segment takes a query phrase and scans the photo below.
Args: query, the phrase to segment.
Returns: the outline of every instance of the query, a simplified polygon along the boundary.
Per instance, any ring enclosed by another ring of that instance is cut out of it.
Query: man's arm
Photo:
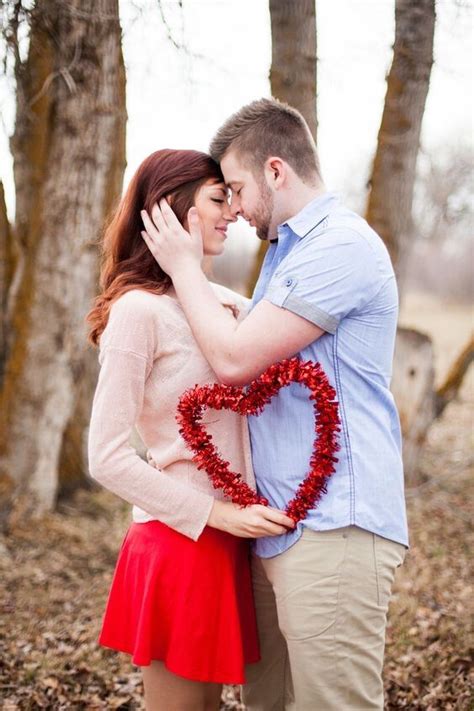
[[[159,263],[172,279],[178,298],[198,344],[218,377],[224,383],[236,385],[246,384],[260,374],[270,365],[284,358],[291,357],[323,334],[323,330],[304,318],[264,300],[259,303],[244,320],[238,323],[217,299],[201,269],[202,244],[198,220],[191,209],[189,216],[190,235],[184,230],[165,201],[161,201],[160,208],[153,211],[153,222],[146,213],[142,214],[146,230],[142,235]]]
[[[271,364],[294,355],[325,332],[305,319],[283,308],[278,307],[265,300],[261,301],[242,322],[236,323],[228,311],[222,308],[200,268],[195,266],[176,271],[173,281],[180,303],[200,348],[221,382],[234,385],[240,385],[248,383],[263,372]]]

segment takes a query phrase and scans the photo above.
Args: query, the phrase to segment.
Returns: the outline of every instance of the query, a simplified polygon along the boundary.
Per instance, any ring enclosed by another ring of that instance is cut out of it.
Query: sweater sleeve
[[[152,516],[192,539],[197,540],[207,522],[213,503],[213,497],[187,486],[142,460],[128,441],[143,405],[146,380],[150,373],[157,350],[157,340],[156,315],[148,304],[131,292],[122,297],[114,304],[107,327],[101,340],[100,361],[101,367],[93,404],[89,432],[89,462],[90,474],[105,487],[128,502],[141,508]]]

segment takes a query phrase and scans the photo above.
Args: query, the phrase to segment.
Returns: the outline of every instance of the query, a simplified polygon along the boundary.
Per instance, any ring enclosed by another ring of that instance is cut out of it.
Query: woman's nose
[[[232,205],[227,205],[225,210],[224,213],[224,219],[229,222],[236,222],[238,218],[238,214],[232,209]]]

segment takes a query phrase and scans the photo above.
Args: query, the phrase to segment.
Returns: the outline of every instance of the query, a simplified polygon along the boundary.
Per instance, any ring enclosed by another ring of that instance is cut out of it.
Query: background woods
[[[2,124],[10,142],[0,149],[0,223],[0,529],[0,670],[0,708],[140,708],[140,682],[127,661],[96,647],[95,636],[115,556],[128,519],[128,509],[108,493],[90,489],[84,445],[97,370],[96,353],[86,347],[84,317],[97,290],[99,255],[97,243],[106,217],[120,193],[125,167],[127,110],[127,159],[132,171],[150,151],[164,146],[205,148],[216,126],[243,103],[269,93],[300,108],[318,142],[328,188],[341,187],[351,205],[364,215],[384,239],[398,272],[402,302],[393,385],[402,420],[412,548],[392,611],[386,670],[387,708],[468,709],[469,640],[466,622],[471,594],[468,551],[472,533],[467,493],[472,475],[472,314],[467,303],[472,294],[472,139],[467,130],[454,131],[448,119],[460,103],[472,122],[472,94],[462,56],[458,52],[462,28],[473,19],[469,3],[408,0],[344,3],[340,0],[179,1],[153,0],[119,0],[0,0],[2,76],[0,106],[15,105]],[[247,293],[252,289],[266,251],[247,227],[237,224],[225,255],[215,261],[214,279]],[[237,689],[225,689],[224,709],[241,709]],[[373,75],[370,66],[377,63],[379,98],[367,100]],[[427,141],[427,125],[441,126],[447,124],[437,143]],[[439,59],[445,41],[453,58],[447,70]],[[349,153],[370,134],[363,154]]]
[[[3,509],[5,513],[14,504],[37,514],[50,509],[55,504],[60,469],[69,488],[72,479],[84,479],[87,466],[82,454],[83,435],[90,410],[90,400],[96,374],[95,357],[86,351],[83,318],[97,289],[98,255],[95,243],[110,207],[120,192],[125,164],[125,80],[117,0],[62,2],[38,0],[30,11],[19,2],[1,4],[6,17],[5,40],[16,82],[16,121],[11,143],[14,165],[16,220],[10,228],[5,221],[2,238],[4,261],[2,364],[0,410],[2,418],[0,457]],[[29,46],[24,59],[21,55],[20,33],[29,24]]]

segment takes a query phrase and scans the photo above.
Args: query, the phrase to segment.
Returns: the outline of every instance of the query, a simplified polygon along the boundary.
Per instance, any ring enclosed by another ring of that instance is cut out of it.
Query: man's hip
[[[351,526],[319,533],[305,528],[299,542],[280,555],[266,559],[253,558],[254,592],[262,651],[262,662],[247,669],[248,684],[244,689],[244,697],[249,711],[270,711],[294,709],[298,711],[353,711],[383,708],[383,688],[381,675],[385,640],[386,617],[395,570],[404,561],[405,547],[357,527]]]

